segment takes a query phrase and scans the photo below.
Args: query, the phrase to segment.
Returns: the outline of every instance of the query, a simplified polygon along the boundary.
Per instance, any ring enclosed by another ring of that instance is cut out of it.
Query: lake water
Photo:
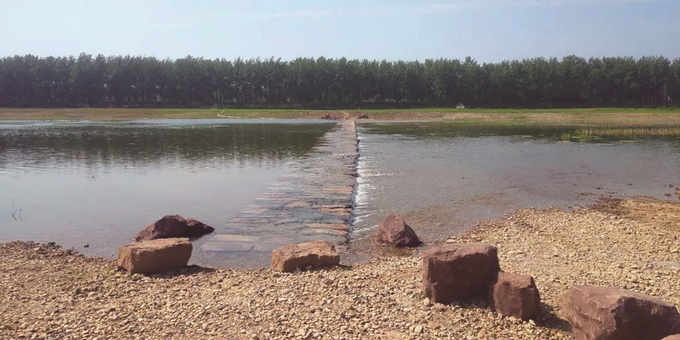
[[[623,141],[596,139],[586,142],[565,142],[560,139],[561,134],[574,129],[569,127],[521,127],[422,122],[418,123],[365,123],[357,126],[360,140],[359,180],[355,228],[356,236],[371,234],[382,217],[391,212],[396,212],[410,216],[425,232],[424,239],[439,239],[463,232],[483,219],[496,218],[521,208],[555,206],[564,208],[592,203],[600,196],[649,196],[661,199],[676,199],[674,186],[680,184],[680,138],[651,138],[633,141]]]
[[[331,196],[321,188],[334,177],[323,173],[326,159],[343,159],[328,149],[325,156],[314,156],[314,150],[329,148],[324,139],[338,125],[323,121],[219,120],[164,120],[109,123],[77,122],[0,122],[0,241],[18,240],[53,241],[84,253],[112,257],[120,245],[128,243],[136,232],[165,214],[177,214],[198,219],[216,228],[216,233],[290,235],[289,228],[323,216],[304,207],[292,211],[275,207],[290,202],[287,192],[322,199],[342,198],[344,188]],[[674,192],[680,170],[680,138],[643,139],[634,141],[595,140],[587,142],[562,142],[559,136],[570,127],[499,127],[454,123],[405,123],[363,122],[356,128],[360,141],[359,172],[353,237],[360,239],[373,233],[382,216],[395,211],[414,221],[426,242],[463,232],[483,219],[494,218],[524,207],[567,207],[592,203],[600,196],[644,195],[662,199],[676,199]],[[252,267],[268,265],[269,252],[232,253],[225,257],[204,253],[209,237],[196,242],[192,262],[219,266]],[[249,230],[239,230],[239,222],[245,216],[263,225],[249,225]],[[274,222],[279,213],[286,213],[281,223]],[[346,146],[354,150],[352,133]],[[313,189],[294,188],[299,182]],[[341,175],[338,183],[347,184]]]
[[[0,240],[31,240],[43,242],[53,241],[87,254],[114,256],[119,246],[129,242],[136,232],[166,214],[179,214],[185,217],[195,217],[219,230],[247,204],[255,200],[279,177],[287,174],[288,169],[307,154],[334,125],[317,121],[203,120],[168,120],[113,123],[17,122],[0,122]]]

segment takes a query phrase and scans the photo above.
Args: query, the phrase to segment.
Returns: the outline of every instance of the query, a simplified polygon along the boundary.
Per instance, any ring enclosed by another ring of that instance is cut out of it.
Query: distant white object
[[[455,107],[458,109],[464,109],[465,107],[465,105],[461,103],[460,103]]]

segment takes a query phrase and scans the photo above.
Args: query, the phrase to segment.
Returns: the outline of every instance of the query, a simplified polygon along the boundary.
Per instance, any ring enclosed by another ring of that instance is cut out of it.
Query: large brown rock
[[[160,219],[139,232],[133,237],[137,242],[141,241],[168,238],[186,237],[191,238],[197,238],[206,234],[213,232],[214,228],[211,227],[193,219],[189,219],[185,220],[181,215],[166,215]]]
[[[403,247],[407,246],[412,247],[419,246],[421,242],[415,232],[403,219],[399,214],[389,214],[380,222],[376,237],[378,242],[392,245],[398,247]]]
[[[297,269],[304,270],[309,266],[316,267],[322,267],[338,265],[340,261],[340,257],[335,248],[331,243],[323,241],[317,241],[305,243],[288,245],[275,249],[272,253],[272,258],[271,269],[286,272],[292,272]]]
[[[126,245],[119,248],[118,257],[118,267],[132,273],[139,273],[148,274],[180,269],[186,267],[191,256],[193,247],[189,239],[185,238],[173,238],[169,239],[162,239],[138,242]]]
[[[203,223],[192,218],[186,219],[187,227],[187,232],[186,237],[191,238],[198,238],[204,235],[212,233],[215,229],[212,227]]]
[[[487,297],[489,286],[496,278],[500,270],[496,247],[488,244],[453,244],[431,249],[422,253],[423,263],[422,278],[425,295],[433,302],[446,304],[456,301],[464,300],[479,296]]]
[[[537,318],[540,308],[540,295],[533,278],[527,275],[522,275],[511,273],[499,272],[497,280],[490,285],[488,301],[491,309],[502,315],[511,316],[525,320]]]
[[[580,286],[573,286],[561,297],[561,306],[566,318],[570,323],[576,339],[581,340],[587,339],[610,340],[658,340],[670,335],[680,333],[680,315],[673,305],[646,295],[621,289],[608,287]]]

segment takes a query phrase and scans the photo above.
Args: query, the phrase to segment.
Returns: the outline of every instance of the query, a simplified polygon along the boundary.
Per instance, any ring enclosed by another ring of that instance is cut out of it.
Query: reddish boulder
[[[680,315],[675,306],[658,299],[639,293],[611,287],[573,286],[562,297],[561,306],[567,319],[570,323],[576,339],[627,340],[658,340],[667,336],[680,333]]]
[[[154,223],[137,233],[134,238],[137,242],[141,241],[168,238],[186,237],[191,238],[196,238],[211,232],[215,229],[193,219],[185,220],[181,215],[166,215]]]
[[[380,222],[376,237],[378,242],[392,245],[398,247],[414,247],[420,245],[421,242],[415,232],[403,219],[399,214],[389,214]]]
[[[198,238],[204,235],[212,233],[215,229],[212,227],[203,223],[192,218],[188,218],[190,219],[186,219],[187,227],[187,232],[186,237],[191,238]]]
[[[540,295],[533,278],[527,275],[522,275],[511,273],[499,272],[497,279],[489,286],[489,295],[488,299],[490,308],[500,314],[507,316],[513,316],[525,320],[533,319],[537,317],[540,309]]]
[[[123,246],[119,248],[118,257],[118,267],[132,273],[139,273],[148,274],[180,269],[186,267],[191,256],[193,247],[188,238],[173,238],[171,239],[162,239],[139,242]]]
[[[340,261],[340,257],[335,248],[331,243],[323,241],[317,241],[305,243],[288,245],[275,249],[272,253],[272,260],[271,267],[273,270],[285,272],[292,272],[297,269],[304,270],[309,266],[316,267],[324,267],[338,265]]]
[[[464,300],[480,296],[487,296],[489,287],[492,281],[495,280],[500,270],[496,247],[488,244],[451,244],[422,252],[423,264],[422,278],[425,295],[433,302],[446,304],[456,301]]]

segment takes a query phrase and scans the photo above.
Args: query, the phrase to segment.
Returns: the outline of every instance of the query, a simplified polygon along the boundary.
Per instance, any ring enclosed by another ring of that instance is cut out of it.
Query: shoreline
[[[614,127],[635,126],[666,126],[673,125],[680,126],[680,108],[668,109],[616,109],[604,108],[582,109],[453,109],[449,108],[431,109],[410,109],[324,110],[267,110],[245,109],[150,109],[146,108],[136,109],[99,108],[59,109],[26,109],[0,108],[0,121],[25,121],[29,120],[64,121],[90,120],[95,121],[121,121],[151,119],[218,119],[222,120],[237,119],[320,119],[324,118],[347,119],[356,119],[360,121],[441,121],[463,123],[479,123],[521,125],[605,125]]]
[[[399,256],[378,256],[360,264],[295,273],[275,273],[268,269],[239,270],[192,267],[176,273],[149,276],[131,275],[116,271],[114,260],[85,256],[49,245],[21,242],[0,243],[0,254],[7,260],[0,265],[0,282],[9,289],[0,299],[0,337],[77,338],[145,337],[259,339],[359,339],[363,338],[392,339],[464,338],[571,339],[570,327],[562,317],[557,298],[570,286],[576,284],[611,285],[658,297],[677,306],[680,302],[680,240],[680,203],[641,198],[626,200],[604,199],[589,208],[559,209],[522,209],[502,218],[481,222],[462,236],[448,238],[447,242],[485,242],[498,246],[501,269],[534,276],[542,298],[541,314],[534,323],[499,316],[485,308],[485,301],[475,300],[458,305],[432,305],[425,301],[421,286],[419,254],[428,247],[405,251]]]

